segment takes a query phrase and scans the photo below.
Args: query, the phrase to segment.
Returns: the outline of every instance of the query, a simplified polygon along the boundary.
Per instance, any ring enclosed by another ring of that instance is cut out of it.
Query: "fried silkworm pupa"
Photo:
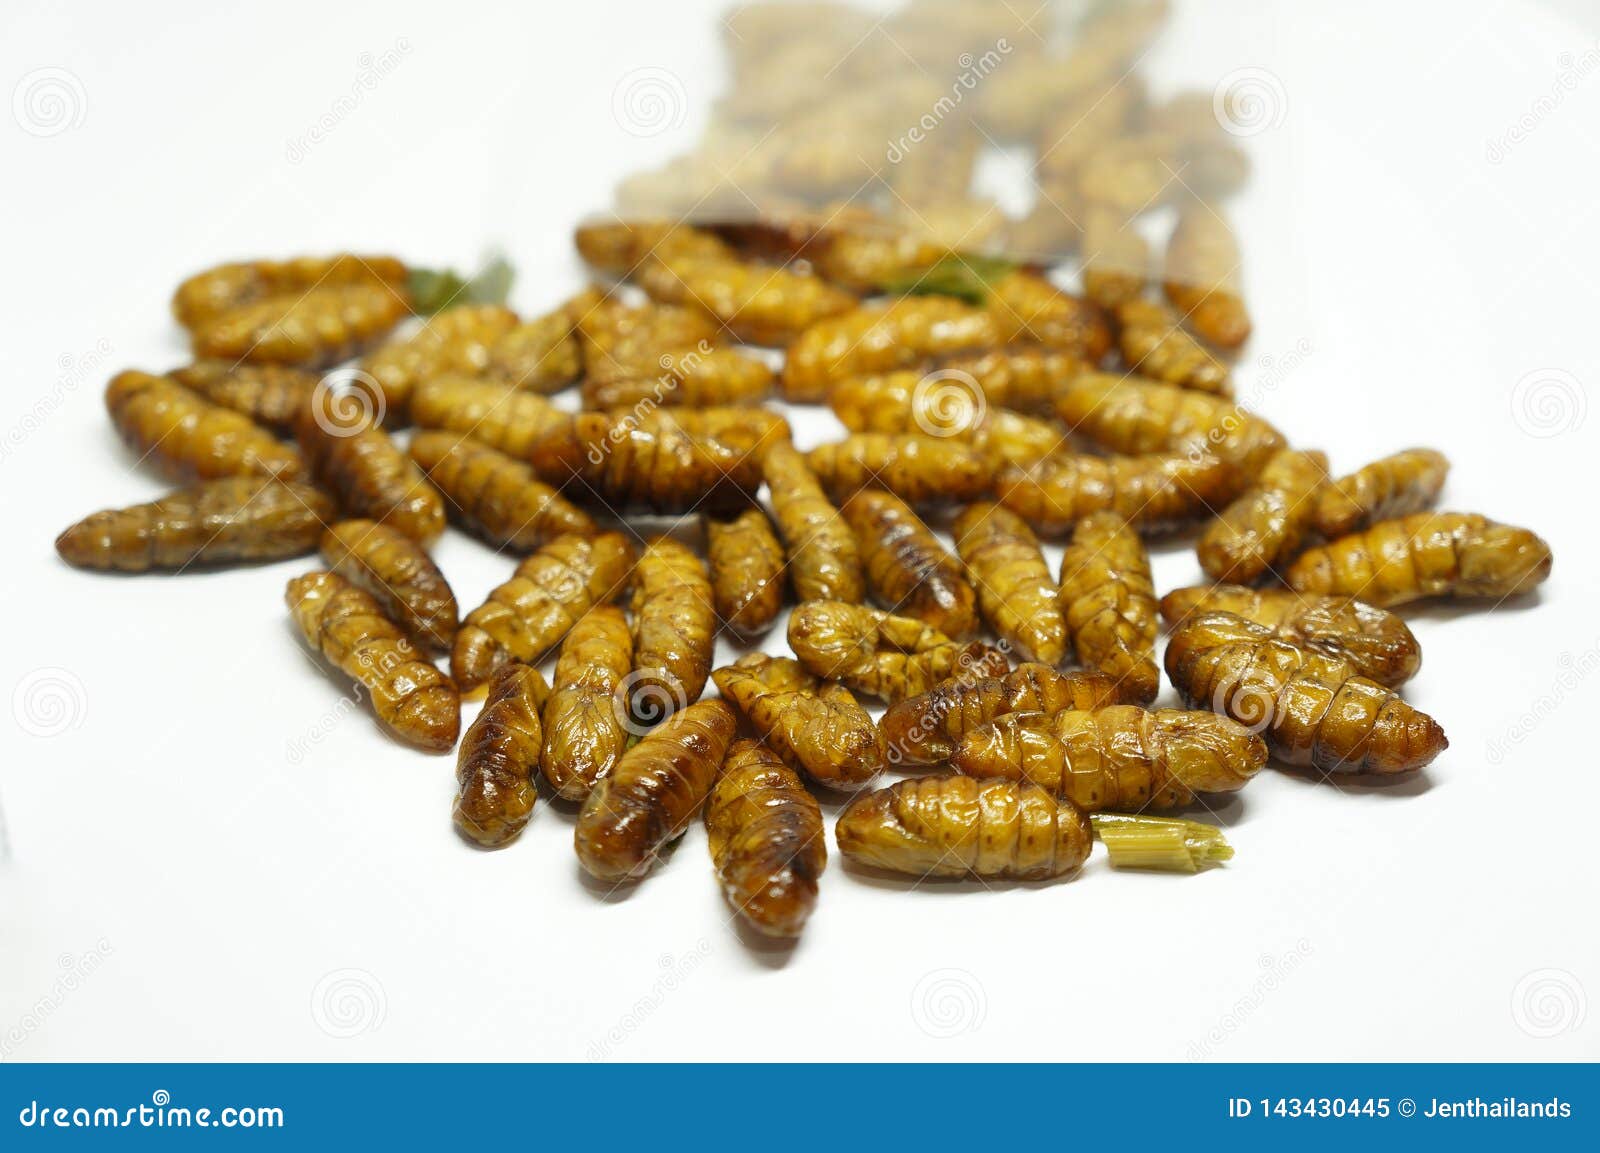
[[[647,403],[669,406],[723,406],[757,404],[771,394],[776,374],[765,363],[731,349],[711,347],[663,353],[638,375],[607,381],[590,376],[582,386],[583,403],[588,407],[601,409],[626,407]]]
[[[167,376],[202,396],[209,402],[237,412],[281,435],[292,435],[295,419],[311,398],[318,381],[316,373],[285,365],[205,359],[168,371]]]
[[[820,445],[807,453],[807,462],[832,497],[841,500],[866,487],[884,488],[912,504],[932,504],[969,501],[989,492],[993,477],[993,463],[981,453],[957,440],[914,434],[893,435],[861,432],[837,442]]]
[[[982,617],[1001,638],[1014,647],[1024,660],[1057,666],[1066,656],[1066,627],[1060,603],[1060,590],[1052,579],[1035,534],[1022,519],[1008,509],[989,502],[969,506],[956,519],[951,529],[959,556],[969,571]]]
[[[661,224],[606,224],[581,227],[576,240],[580,252],[588,262],[611,272],[632,276],[655,301],[698,309],[746,342],[769,345],[784,345],[808,325],[855,307],[856,297],[814,276],[779,267],[746,261],[714,235],[688,226]]]
[[[517,324],[490,344],[484,375],[490,379],[538,393],[555,393],[578,379],[584,370],[583,348],[577,334],[577,324],[605,298],[604,293],[591,286],[548,313]]]
[[[740,339],[758,345],[785,346],[813,324],[856,308],[856,296],[814,275],[731,257],[657,252],[648,257],[639,268],[637,280],[654,299],[701,308]]]
[[[535,664],[562,640],[574,623],[596,605],[610,601],[626,585],[633,567],[632,547],[620,533],[609,532],[590,537],[560,536],[519,563],[511,579],[493,590],[484,603],[466,616],[457,632],[451,654],[451,675],[464,694],[484,685],[498,668],[513,659]]]
[[[657,536],[647,544],[636,565],[630,609],[633,617],[634,671],[628,686],[629,714],[640,724],[653,724],[700,697],[711,668],[716,621],[712,589],[706,566],[692,549],[669,536]]]
[[[968,298],[981,297],[988,268],[981,258],[970,258],[952,249],[952,239],[973,249],[989,240],[1005,219],[994,201],[968,197],[963,193],[934,203],[924,199],[919,212],[909,203],[888,215],[855,208],[835,215],[799,250],[821,277],[858,293],[946,295]],[[890,181],[902,191],[909,191],[898,181]],[[859,212],[858,219],[849,219],[849,212]]]
[[[458,603],[449,585],[424,548],[414,539],[390,527],[370,520],[360,519],[336,522],[321,536],[320,549],[331,570],[374,597],[386,613],[421,647],[432,652],[449,652],[458,624]]]
[[[1043,276],[1027,271],[1015,271],[991,283],[987,309],[996,316],[1002,342],[1031,341],[1068,352],[1092,364],[1099,362],[1110,348],[1111,334],[1105,318],[1096,306],[1058,288]]]
[[[1085,294],[1091,301],[1115,315],[1124,332],[1123,348],[1125,357],[1127,346],[1125,337],[1128,320],[1120,314],[1123,306],[1138,302],[1148,283],[1153,260],[1150,248],[1128,213],[1092,204],[1083,216],[1083,242],[1084,262],[1082,277]]]
[[[784,601],[784,551],[764,511],[753,506],[732,517],[705,516],[706,549],[717,616],[736,634],[749,639],[758,636],[770,627]]]
[[[1091,711],[1068,710],[1050,714],[1012,712],[962,735],[949,762],[967,776],[1028,781],[1086,811],[1168,809],[1191,803],[1195,795],[1238,791],[1266,765],[1268,746],[1246,726],[1212,712],[1171,709],[1149,710],[1133,705],[1114,705]]]
[[[1245,480],[1254,477],[1272,456],[1288,446],[1285,437],[1274,427],[1225,398],[1141,378],[1089,372],[1078,376],[1054,395],[1054,414],[1072,431],[1113,452],[1135,455],[1154,453],[1212,454],[1239,466]]]
[[[1182,210],[1167,247],[1163,288],[1170,302],[1184,315],[1188,323],[1214,346],[1225,349],[1237,349],[1251,334],[1251,319],[1238,289],[1238,271],[1242,263],[1237,241],[1229,224],[1213,206],[1196,202]]]
[[[1056,422],[991,406],[977,423],[967,441],[973,449],[988,460],[993,471],[1009,466],[1027,468],[1061,451],[1068,441],[1067,432]]]
[[[1170,132],[1179,139],[1184,185],[1204,198],[1221,199],[1238,191],[1248,179],[1251,168],[1249,156],[1236,146],[1216,113],[1218,93],[1208,90],[1195,90],[1176,94],[1162,104],[1147,109],[1143,124],[1148,130]],[[1221,94],[1232,108],[1242,91],[1226,91]]]
[[[1112,514],[1148,535],[1182,527],[1211,514],[1234,494],[1238,486],[1237,470],[1225,460],[1210,455],[1160,454],[1103,457],[1060,452],[1026,467],[1009,466],[1001,471],[995,487],[1000,503],[1027,521],[1040,534],[1049,537],[1064,535],[1083,519],[1100,513]]]
[[[1089,369],[1082,359],[1067,352],[1038,345],[1014,344],[976,354],[953,357],[944,361],[939,368],[951,379],[962,381],[970,379],[976,383],[991,406],[1005,408],[1036,416],[1051,414],[1054,396]]]
[[[531,467],[459,433],[423,431],[414,435],[409,447],[410,455],[445,498],[453,518],[488,543],[526,553],[563,534],[592,535],[600,530],[592,517],[538,477]]]
[[[1290,765],[1313,766],[1326,773],[1343,772],[1398,773],[1425,767],[1449,746],[1446,736],[1435,720],[1404,702],[1394,691],[1359,674],[1352,662],[1312,651],[1273,637],[1271,629],[1228,613],[1210,612],[1190,617],[1172,633],[1164,659],[1169,677],[1187,702],[1217,711],[1263,733],[1274,755]]]
[[[1048,123],[1060,125],[1052,135],[1073,139],[1065,131],[1073,122],[1061,123],[1062,109],[1093,108],[1097,99],[1116,102],[1118,133],[1120,124],[1144,105],[1144,90],[1134,64],[1168,18],[1167,4],[1145,2],[1098,9],[1074,30],[1074,45],[1069,54],[1039,53],[1023,59],[1001,74],[993,75],[978,95],[978,124],[1001,140],[1036,139]],[[1096,146],[1113,133],[1108,125],[1092,135]],[[1120,91],[1131,87],[1135,91],[1122,102],[1117,100]],[[1052,142],[1040,138],[1041,152]]]
[[[584,404],[594,408],[631,406],[642,402],[676,406],[732,405],[756,403],[770,393],[776,376],[765,363],[731,349],[716,347],[722,335],[714,321],[698,311],[658,304],[634,309],[615,302],[608,302],[585,317],[582,327],[588,372],[583,389]]]
[[[1041,175],[1038,181],[1040,195],[1026,214],[1009,219],[1001,238],[1004,250],[1033,265],[1046,268],[1062,263],[1079,251],[1083,238],[1082,223],[1077,214],[1078,192],[1069,180]]]
[[[458,755],[457,772],[458,791],[453,806],[453,821],[460,834],[485,847],[499,847],[515,839],[530,820],[538,796],[531,776],[540,759],[544,741],[539,712],[550,690],[537,670],[518,661],[502,666],[490,683],[484,707],[465,733]]]
[[[1232,392],[1227,365],[1183,328],[1178,313],[1158,302],[1135,298],[1118,304],[1115,313],[1119,328],[1119,347],[1125,361],[1135,371],[1156,380],[1194,390],[1225,396]]]
[[[969,122],[925,151],[919,148],[901,158],[901,162],[884,174],[890,187],[904,199],[905,206],[891,210],[897,229],[915,230],[946,243],[946,247],[968,229],[975,230],[969,248],[981,244],[999,224],[982,223],[1001,212],[992,200],[972,195],[971,188],[983,141]],[[982,36],[986,30],[1001,27],[979,15],[968,28],[934,27],[937,17],[918,28],[919,18],[931,15],[925,5],[915,5],[890,21],[897,36],[910,36],[910,56],[923,59],[942,53],[957,40],[964,40],[968,35]],[[932,220],[913,219],[912,209],[925,211]],[[1020,31],[1019,22],[1011,25]]]
[[[878,168],[875,160],[867,160],[871,137],[867,121],[851,118],[844,113],[841,96],[824,102],[810,121],[809,130],[802,130],[771,158],[770,177],[777,186],[808,201],[827,203],[847,198],[853,191],[876,177]]]
[[[700,311],[668,305],[650,304],[634,307],[611,297],[579,319],[578,333],[584,352],[586,372],[590,382],[602,385],[644,377],[653,377],[663,371],[662,358],[690,350],[709,350],[720,341],[720,330],[713,320]]]
[[[1113,513],[1099,513],[1080,521],[1062,559],[1060,601],[1079,661],[1117,681],[1124,699],[1139,704],[1151,702],[1159,691],[1160,681],[1154,653],[1159,621],[1149,558],[1138,535]]]
[[[234,359],[323,367],[343,361],[374,344],[409,315],[408,299],[389,285],[352,284],[317,288],[269,298],[235,309],[197,327],[192,333],[192,347],[196,357]]]
[[[820,686],[810,672],[793,660],[753,652],[711,674],[720,693],[737,707],[786,763],[807,773],[812,779],[831,788],[855,790],[871,780],[885,766],[882,748],[872,719],[844,685],[829,683]]]
[[[1002,675],[976,678],[956,676],[927,691],[891,705],[881,718],[880,731],[890,763],[936,763],[950,758],[961,735],[1001,716],[1017,712],[1053,713],[1064,710],[1093,710],[1121,702],[1118,684],[1102,674],[1082,671],[1061,672],[1046,664],[1027,662]]]
[[[865,588],[856,539],[848,524],[827,498],[803,455],[789,443],[771,446],[763,460],[763,476],[767,484],[775,519],[784,543],[790,577],[798,601],[819,600],[861,601]]]
[[[1101,147],[1083,157],[1076,173],[1079,195],[1087,202],[1102,205],[1122,214],[1131,215],[1169,203],[1183,187],[1177,176],[1182,164],[1178,142],[1172,134],[1159,132],[1140,132],[1105,141]]]
[[[1368,529],[1303,553],[1289,568],[1284,579],[1291,588],[1304,593],[1351,596],[1385,608],[1428,596],[1503,598],[1527,593],[1548,578],[1553,561],[1548,543],[1530,530],[1495,522],[1477,514],[1424,512],[1375,524]]]
[[[1185,154],[1189,166],[1186,171],[1190,187],[1201,196],[1214,201],[1228,197],[1240,190],[1249,180],[1252,166],[1249,154],[1235,145],[1214,138],[1209,140],[1193,140],[1185,142]],[[1211,94],[1203,94],[1202,99],[1209,106],[1213,98]]]
[[[615,415],[584,411],[536,439],[530,457],[539,474],[554,484],[576,483],[575,494],[587,491],[614,507],[640,506],[665,513],[704,509],[719,510],[745,504],[759,486],[761,463],[758,455],[736,449],[719,440],[691,436],[667,410],[655,409],[643,414]]]
[[[361,361],[360,369],[378,383],[386,408],[385,419],[392,424],[405,424],[414,391],[427,380],[450,376],[478,378],[487,370],[493,346],[519,323],[516,312],[499,305],[463,304],[443,309],[427,319],[413,335],[376,349]]]
[[[1146,84],[1136,71],[1131,71],[1117,83],[1096,82],[1078,87],[1048,107],[1048,115],[1034,143],[1039,154],[1038,170],[1062,191],[1070,192],[1083,219],[1086,253],[1088,249],[1088,209],[1098,208],[1101,214],[1126,219],[1129,212],[1116,213],[1102,205],[1076,203],[1082,199],[1078,187],[1083,169],[1096,154],[1115,144],[1137,126],[1136,119],[1147,103]]]
[[[105,401],[110,417],[123,441],[166,476],[177,481],[210,480],[230,476],[277,477],[284,480],[298,479],[304,470],[301,454],[240,413],[210,402],[171,379],[131,370],[117,374],[106,387]]]
[[[1330,483],[1322,492],[1315,509],[1314,526],[1321,535],[1332,540],[1360,530],[1380,521],[1424,511],[1437,499],[1449,471],[1449,461],[1443,454],[1427,448],[1413,448],[1382,458]]]
[[[338,363],[376,341],[409,314],[408,268],[393,257],[343,254],[326,258],[305,257],[286,261],[256,261],[221,265],[185,280],[174,295],[173,314],[190,331],[196,357],[288,363],[314,367]]]
[[[455,743],[460,729],[460,701],[456,685],[422,656],[401,629],[384,615],[378,601],[333,572],[317,571],[290,580],[285,599],[307,643],[366,690],[380,725],[399,740],[428,751],[447,752]]]
[[[190,330],[227,312],[266,297],[303,290],[318,285],[379,284],[403,288],[410,272],[404,263],[392,257],[342,254],[327,258],[303,257],[282,261],[253,261],[226,263],[200,272],[181,282],[173,297],[172,310],[179,323]]]
[[[827,404],[850,432],[902,434],[919,431],[919,420],[937,419],[936,431],[942,435],[965,435],[979,417],[984,398],[980,388],[965,389],[963,378],[935,379],[915,368],[847,378],[832,383],[827,390]]]
[[[664,252],[675,255],[727,256],[733,251],[713,234],[691,226],[664,221],[624,221],[614,218],[592,221],[579,226],[574,235],[575,247],[586,262],[602,271],[619,276],[631,276],[643,260],[653,252]]]
[[[891,703],[925,692],[954,675],[973,680],[1005,674],[1011,667],[1003,652],[981,642],[963,643],[914,618],[893,615],[866,606],[836,601],[801,602],[790,614],[787,636],[791,649],[808,670],[820,678],[840,681],[855,691],[875,696]]]
[[[1398,615],[1352,598],[1301,594],[1287,589],[1253,589],[1238,585],[1223,584],[1207,587],[1178,588],[1161,599],[1161,614],[1170,626],[1180,626],[1189,616],[1212,611],[1229,612],[1269,628],[1274,637],[1311,650],[1350,661],[1362,675],[1393,689],[1413,678],[1420,669],[1422,657],[1419,641]]]
[[[864,293],[880,291],[884,285],[909,277],[913,280],[952,254],[949,247],[930,237],[922,230],[887,228],[877,219],[866,228],[830,228],[800,249],[825,280],[850,290]]]
[[[1090,209],[1124,220],[1134,213],[1085,198],[1079,187],[1085,167],[1098,154],[1141,127],[1141,115],[1148,102],[1147,84],[1135,70],[1118,82],[1111,83],[1101,80],[1078,87],[1048,108],[1048,114],[1034,143],[1039,154],[1038,171],[1052,181],[1058,191],[1070,193],[1082,219],[1080,226],[1087,230],[1087,215]]]
[[[626,748],[630,733],[624,722],[626,679],[632,667],[633,641],[624,612],[614,605],[596,605],[575,623],[565,638],[554,670],[553,689],[542,711],[545,737],[540,770],[558,795],[569,800],[583,800],[598,780],[610,772]]]
[[[612,883],[641,877],[650,871],[661,851],[688,828],[710,792],[736,728],[736,714],[725,701],[711,699],[691,704],[671,714],[623,755],[611,772],[596,783],[582,807],[575,829],[575,845],[580,864],[594,878]]]
[[[836,19],[839,23],[829,26],[826,49],[840,35],[854,37],[867,35],[875,21],[871,14],[824,0],[820,2],[789,5],[747,5],[729,11],[723,39],[735,84],[742,88],[755,77],[764,75],[775,59],[799,50],[812,51],[811,45],[796,39],[817,26],[820,18]],[[805,76],[774,77],[774,87],[749,94],[756,99],[774,96],[780,97],[780,107],[788,107],[792,101],[813,92],[812,82]]]
[[[276,560],[313,551],[324,525],[336,516],[332,500],[311,486],[264,477],[227,477],[172,492],[150,502],[94,513],[64,530],[54,544],[60,557],[76,567],[104,571],[139,572],[246,561]]]
[[[982,389],[973,378],[949,369],[923,374],[908,370],[839,381],[829,389],[829,404],[844,425],[854,432],[952,438],[967,446],[996,466],[1003,464],[1029,465],[1061,449],[1067,435],[1057,423],[988,404]]]
[[[565,425],[572,417],[543,396],[497,382],[481,381],[457,375],[442,375],[419,382],[410,397],[410,421],[422,429],[455,432],[519,460],[530,461],[534,442],[545,433]]]
[[[978,781],[963,775],[914,777],[854,799],[839,816],[835,829],[840,852],[860,864],[918,877],[953,876],[1041,879],[1063,876],[1079,868],[1092,850],[1093,834],[1088,817],[1069,802],[1055,798],[1036,786],[1005,780]]]
[[[332,493],[347,516],[386,523],[425,545],[442,534],[446,521],[445,502],[415,461],[375,422],[354,396],[338,396],[320,389],[297,422],[296,436],[317,483]]]
[[[787,421],[782,415],[763,408],[731,406],[716,406],[701,408],[679,408],[660,413],[657,418],[675,425],[691,437],[715,442],[740,454],[740,484],[745,483],[744,469],[748,460],[758,464],[774,445],[792,441],[792,431]]]
[[[874,489],[862,489],[849,498],[841,512],[855,535],[872,593],[886,608],[923,621],[957,640],[971,635],[977,628],[976,593],[967,581],[962,566],[942,546],[927,527],[903,501],[892,494]]]
[[[816,323],[801,333],[789,348],[781,380],[786,399],[796,402],[822,402],[831,383],[848,377],[908,368],[928,357],[950,356],[1006,343],[994,313],[945,296],[907,296],[881,306],[863,307]]]
[[[726,900],[746,924],[763,935],[779,938],[797,938],[817,902],[818,880],[826,865],[827,855],[821,810],[798,776],[761,743],[743,737],[732,742],[706,805],[705,820],[711,857]]]
[[[1195,548],[1202,570],[1216,581],[1250,584],[1295,555],[1299,550],[1314,517],[1320,491],[1327,480],[1327,458],[1322,452],[1285,450],[1271,458],[1251,486],[1218,514],[1205,530]]]

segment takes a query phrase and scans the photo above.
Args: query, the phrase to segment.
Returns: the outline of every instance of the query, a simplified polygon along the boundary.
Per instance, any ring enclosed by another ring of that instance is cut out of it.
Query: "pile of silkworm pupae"
[[[172,303],[195,360],[163,374],[122,371],[105,390],[112,423],[143,464],[182,486],[152,502],[88,515],[57,538],[60,557],[84,570],[173,572],[320,554],[324,566],[287,582],[286,606],[310,647],[362,686],[382,729],[420,750],[457,753],[456,829],[480,846],[505,846],[529,823],[540,791],[579,804],[574,841],[581,866],[602,883],[642,878],[695,819],[704,819],[717,876],[734,911],[758,933],[796,937],[813,909],[828,851],[817,794],[849,795],[834,828],[839,852],[863,867],[920,877],[1055,878],[1075,872],[1099,836],[1117,863],[1190,871],[1231,854],[1215,827],[1152,815],[1240,789],[1269,762],[1322,775],[1413,773],[1448,747],[1443,728],[1400,695],[1421,664],[1420,647],[1396,608],[1427,598],[1472,598],[1486,607],[1529,592],[1550,573],[1550,548],[1535,533],[1472,513],[1435,511],[1449,463],[1434,449],[1412,448],[1341,473],[1232,399],[1228,358],[1250,333],[1231,230],[1213,201],[1181,205],[1162,277],[1084,266],[1081,293],[1061,289],[1039,262],[966,261],[957,249],[894,239],[892,223],[794,212],[729,224],[607,219],[578,229],[577,250],[603,281],[538,317],[478,299],[423,300],[421,271],[394,257],[347,254],[219,265],[182,283]],[[464,615],[428,549],[450,524],[519,559],[502,584]],[[1208,584],[1156,593],[1144,540],[1189,531]],[[800,451],[771,399],[828,406],[849,432],[842,440]],[[716,635],[758,642],[788,607],[786,656],[753,652],[713,669]],[[633,531],[639,513],[698,521],[695,541]],[[1185,708],[1156,708],[1162,623],[1165,672]],[[1066,542],[1059,575],[1047,566],[1040,539]],[[462,735],[461,699],[479,694],[485,705]],[[1077,190],[1090,194],[1104,182],[1086,157]],[[576,386],[578,409],[550,398]],[[895,291],[909,270],[929,283]]]

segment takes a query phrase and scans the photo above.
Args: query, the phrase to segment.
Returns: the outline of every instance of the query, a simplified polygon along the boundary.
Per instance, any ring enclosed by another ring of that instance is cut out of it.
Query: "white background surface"
[[[1409,698],[1445,724],[1453,747],[1421,777],[1387,787],[1325,786],[1270,770],[1222,809],[1238,858],[1194,879],[1110,873],[1098,855],[1075,882],[1051,886],[887,885],[829,863],[818,911],[794,952],[750,949],[730,926],[698,830],[627,899],[601,900],[577,876],[569,814],[542,805],[521,842],[493,855],[468,849],[449,827],[453,764],[390,744],[301,653],[281,604],[282,583],[308,561],[174,580],[101,578],[66,569],[49,548],[55,532],[86,511],[152,497],[163,487],[118,444],[99,403],[104,380],[125,365],[161,370],[184,356],[165,301],[180,277],[224,258],[338,250],[393,250],[418,263],[469,264],[492,242],[507,247],[521,274],[513,302],[533,312],[584,282],[568,236],[619,177],[691,145],[719,80],[710,4],[281,3],[265,6],[8,3],[0,20],[0,78],[8,90],[41,67],[69,70],[70,126],[44,137],[0,119],[5,275],[0,281],[6,635],[0,657],[0,794],[7,837],[0,877],[0,1049],[10,1060],[57,1057],[542,1058],[1552,1058],[1600,1055],[1594,732],[1599,645],[1594,504],[1596,344],[1600,82],[1595,35],[1541,4],[1463,4],[1184,4],[1148,73],[1206,88],[1237,67],[1267,68],[1283,83],[1283,122],[1257,137],[1260,178],[1236,204],[1257,328],[1238,383],[1299,444],[1326,448],[1340,470],[1413,442],[1445,448],[1455,462],[1445,504],[1536,527],[1555,547],[1554,576],[1535,599],[1487,613],[1430,608],[1407,613],[1427,655]],[[683,122],[641,139],[612,116],[617,82],[634,68],[668,68],[683,86]],[[511,562],[452,532],[437,552],[466,609],[503,578]],[[295,160],[292,144],[358,83],[363,63],[405,44],[398,63]],[[1199,576],[1187,544],[1173,541],[1155,557],[1162,590]],[[837,428],[821,415],[796,423],[803,447]]]

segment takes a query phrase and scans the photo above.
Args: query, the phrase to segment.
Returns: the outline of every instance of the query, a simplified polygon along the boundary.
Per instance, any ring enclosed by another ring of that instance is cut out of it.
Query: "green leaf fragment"
[[[884,292],[896,295],[942,295],[955,297],[975,305],[983,305],[990,298],[993,284],[1020,267],[1014,262],[998,257],[951,253],[923,271],[910,271],[891,278],[882,285]]]
[[[450,269],[439,270],[418,268],[410,269],[408,284],[414,310],[421,315],[431,315],[449,307],[465,305],[503,305],[509,297],[514,275],[513,267],[502,255],[496,254],[486,260],[481,269],[469,279]]]
[[[1232,859],[1234,852],[1219,828],[1199,822],[1178,818],[1164,818],[1125,814],[1099,813],[1090,815],[1095,833],[1106,847],[1112,867],[1193,873],[1204,867]]]

